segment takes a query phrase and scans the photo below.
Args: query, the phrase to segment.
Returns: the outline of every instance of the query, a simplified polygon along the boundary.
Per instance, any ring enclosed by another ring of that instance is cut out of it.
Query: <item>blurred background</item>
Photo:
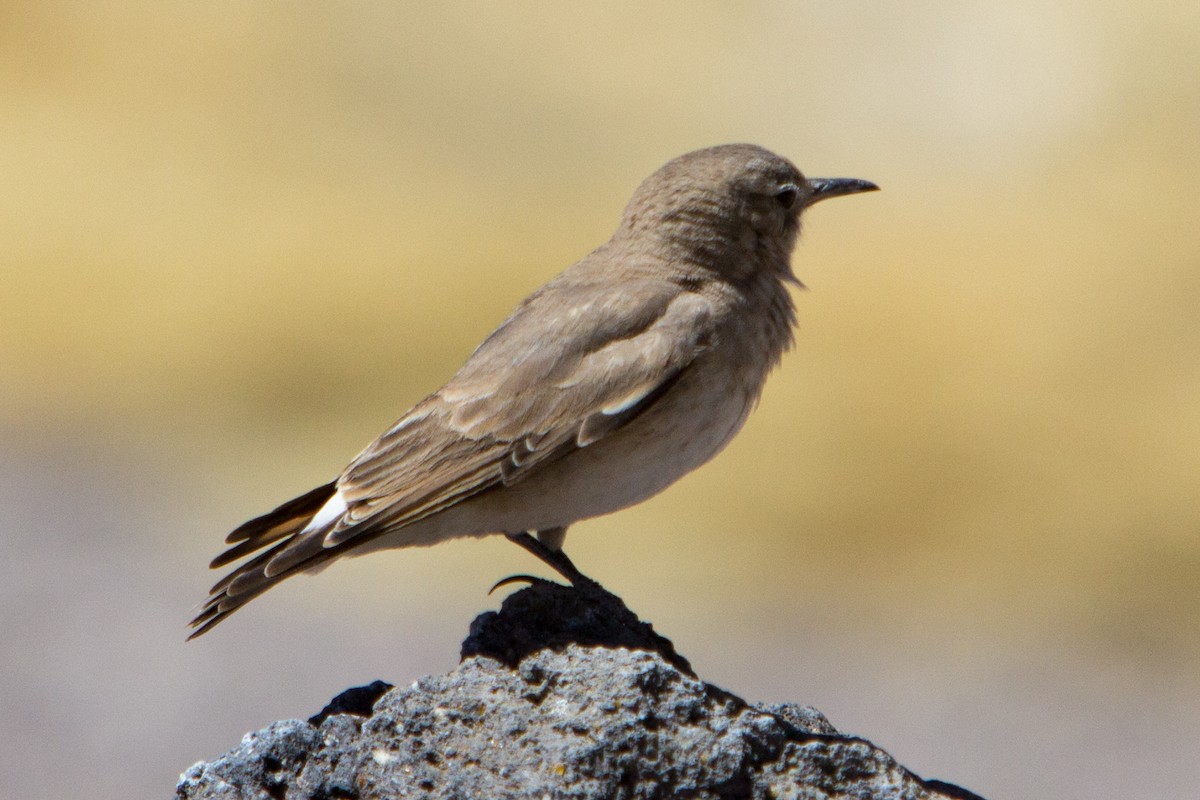
[[[957,782],[987,797],[1195,797],[1200,737],[1200,13],[1197,3],[879,3],[842,0],[745,4],[332,4],[6,2],[0,17],[0,465],[0,784],[11,797],[167,797],[181,771],[277,718],[310,716],[341,689],[380,678],[399,684],[453,668],[470,619],[501,600],[485,594],[493,580],[540,566],[506,541],[474,541],[341,563],[319,577],[286,582],[204,638],[185,645],[185,624],[215,576],[205,568],[231,527],[333,476],[361,447],[448,376],[521,297],[609,236],[633,187],[669,157],[715,143],[750,140],[787,155],[809,174],[871,178],[885,191],[814,208],[797,255],[799,336],[743,433],[718,460],[645,505],[572,528],[570,555],[675,642],[705,678],[755,701],[812,703],[842,730],[870,738],[920,774]]]

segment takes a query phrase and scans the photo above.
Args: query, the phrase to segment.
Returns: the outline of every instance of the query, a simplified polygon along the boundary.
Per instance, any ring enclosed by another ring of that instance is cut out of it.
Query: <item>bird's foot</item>
[[[597,582],[579,571],[565,553],[560,549],[552,549],[538,539],[526,532],[506,533],[507,538],[533,554],[554,570],[575,587],[598,586]],[[514,576],[496,585],[501,586],[514,579],[523,579],[530,576]]]

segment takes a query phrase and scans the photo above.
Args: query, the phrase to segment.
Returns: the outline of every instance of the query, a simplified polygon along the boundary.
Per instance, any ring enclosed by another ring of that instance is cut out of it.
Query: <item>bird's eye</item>
[[[798,188],[790,184],[783,187],[775,196],[776,201],[786,210],[792,210],[796,204],[799,194]]]

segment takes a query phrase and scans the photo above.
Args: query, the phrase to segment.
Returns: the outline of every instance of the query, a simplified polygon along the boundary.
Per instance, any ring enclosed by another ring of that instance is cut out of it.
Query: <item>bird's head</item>
[[[869,181],[841,178],[806,178],[790,161],[761,147],[749,144],[729,144],[693,151],[668,162],[639,185],[626,208],[618,234],[630,235],[661,256],[710,269],[729,279],[744,279],[766,271],[790,277],[790,256],[799,233],[801,212],[822,199],[879,189]]]

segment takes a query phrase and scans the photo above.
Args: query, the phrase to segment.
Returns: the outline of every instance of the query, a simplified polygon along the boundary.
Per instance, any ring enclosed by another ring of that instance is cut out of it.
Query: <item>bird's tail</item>
[[[270,548],[232,570],[213,586],[203,607],[190,624],[194,630],[189,639],[202,635],[252,599],[291,575],[317,567],[339,553],[321,546],[322,537],[299,537],[336,490],[336,482],[330,482],[288,502],[268,513],[243,524],[227,536],[226,543],[234,545],[211,561],[210,568],[219,568],[265,548]],[[313,551],[294,554],[293,566],[279,572],[267,575],[267,564],[284,549],[298,547]],[[313,547],[304,547],[303,538],[311,538]]]

